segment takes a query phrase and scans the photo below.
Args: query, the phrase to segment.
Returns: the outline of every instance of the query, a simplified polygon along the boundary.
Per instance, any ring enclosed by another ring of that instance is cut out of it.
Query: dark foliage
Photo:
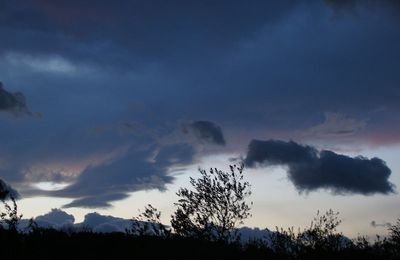
[[[150,204],[148,204],[145,208],[144,212],[140,213],[138,217],[134,217],[132,220],[130,229],[126,230],[127,233],[136,236],[150,236],[169,237],[171,234],[171,230],[161,223],[160,218],[162,213]]]
[[[239,238],[235,232],[236,225],[243,223],[243,220],[249,217],[250,206],[247,204],[246,199],[251,193],[249,183],[243,180],[243,165],[240,166],[232,165],[229,172],[225,172],[217,169],[212,169],[208,172],[202,169],[199,170],[201,175],[198,179],[190,178],[190,183],[193,189],[182,188],[178,191],[179,201],[174,204],[178,207],[172,217],[171,224],[176,234],[188,237],[194,237],[206,239],[213,241],[221,241],[230,242],[235,241]]]
[[[378,235],[374,242],[363,236],[350,240],[336,230],[340,224],[339,213],[329,210],[323,214],[317,213],[310,226],[303,230],[291,228],[287,229],[278,228],[265,239],[254,239],[245,243],[240,243],[236,225],[249,216],[250,208],[244,199],[250,195],[249,183],[243,181],[242,167],[231,166],[231,173],[211,169],[209,173],[203,170],[199,179],[190,179],[195,191],[180,189],[178,193],[180,199],[177,204],[178,208],[171,221],[174,232],[160,222],[161,212],[149,204],[144,211],[132,220],[132,227],[125,233],[96,233],[86,226],[78,229],[72,227],[61,230],[41,228],[32,218],[26,230],[18,230],[18,224],[22,216],[18,214],[16,200],[11,196],[12,207],[2,199],[5,212],[1,212],[0,239],[1,259],[152,259],[400,259],[400,219],[388,228],[388,237],[381,239]]]
[[[107,234],[87,232],[69,233],[52,229],[41,229],[30,233],[20,234],[16,237],[11,235],[7,230],[0,231],[0,240],[2,244],[2,252],[1,259],[177,259],[233,259],[240,258],[245,259],[259,250],[250,248],[245,250],[238,246],[204,240],[174,236],[168,238],[155,236],[132,236],[128,234],[120,233],[107,233]]]
[[[253,240],[244,245],[193,238],[183,237],[173,234],[169,237],[153,236],[134,236],[124,233],[96,233],[86,230],[71,232],[36,227],[29,232],[15,233],[10,230],[4,229],[0,230],[1,259],[126,259],[251,259],[399,259],[399,254],[393,251],[392,237],[370,243],[365,238],[361,238],[346,247],[337,248],[317,247],[309,246],[300,239],[301,235],[291,231],[277,233],[279,244],[268,245],[260,240]],[[281,246],[278,251],[274,246]],[[287,248],[281,245],[289,245]]]
[[[14,197],[10,195],[10,199],[12,203],[12,206],[5,200],[0,201],[4,204],[3,205],[5,210],[5,212],[0,212],[0,229],[2,229],[6,228],[16,234],[19,221],[22,219],[22,214],[18,215],[18,207],[16,201]]]

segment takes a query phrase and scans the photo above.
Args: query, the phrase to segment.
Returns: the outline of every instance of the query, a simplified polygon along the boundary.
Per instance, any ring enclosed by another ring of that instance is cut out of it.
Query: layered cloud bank
[[[252,140],[248,148],[248,152],[245,160],[245,164],[250,167],[284,166],[288,168],[288,177],[299,191],[312,191],[320,189],[327,189],[337,194],[356,193],[366,195],[370,195],[376,193],[381,193],[386,194],[394,192],[394,185],[388,181],[391,171],[383,160],[376,158],[369,159],[361,156],[353,157],[338,154],[334,152],[325,150],[319,151],[315,148],[311,146],[304,146],[292,141],[287,142],[283,141],[275,140],[262,141],[258,140]]]
[[[102,156],[98,160],[87,163],[75,177],[61,173],[52,181],[71,182],[66,188],[48,191],[31,189],[28,191],[30,196],[41,195],[52,196],[75,199],[63,207],[106,208],[111,206],[111,202],[127,198],[131,192],[154,189],[165,190],[167,184],[171,183],[176,179],[169,172],[172,167],[180,167],[181,170],[194,163],[199,152],[199,145],[221,145],[225,138],[221,129],[216,123],[208,121],[194,121],[188,125],[189,129],[181,129],[178,125],[169,130],[165,130],[155,136],[146,132],[136,136],[130,133],[126,136],[127,144],[121,146]],[[187,136],[189,130],[194,132],[195,140]]]
[[[9,183],[24,196],[51,196],[74,199],[67,207],[108,207],[135,191],[153,189],[163,190],[177,178],[169,172],[175,168],[185,169],[188,165],[200,164],[201,158],[215,154],[243,154],[250,140],[290,139],[309,144],[324,143],[327,151],[318,151],[313,147],[291,143],[253,141],[246,159],[248,166],[263,165],[281,165],[288,168],[288,177],[301,192],[324,189],[343,194],[390,194],[395,190],[388,178],[394,175],[381,159],[354,158],[336,153],[342,145],[364,154],[362,149],[396,145],[400,143],[399,99],[400,65],[399,5],[397,1],[381,0],[250,1],[95,1],[7,1],[0,1],[0,33],[7,36],[0,41],[0,72],[4,86],[0,88],[0,177]],[[37,188],[43,181],[68,187],[50,191]],[[8,115],[31,115],[30,110],[44,112],[40,121],[28,117],[18,118]]]

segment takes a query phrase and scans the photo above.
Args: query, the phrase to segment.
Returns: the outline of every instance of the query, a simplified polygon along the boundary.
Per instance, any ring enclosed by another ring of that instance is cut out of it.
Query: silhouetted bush
[[[0,212],[0,228],[6,228],[10,231],[13,232],[17,232],[18,224],[20,220],[21,220],[23,215],[22,214],[18,215],[18,207],[16,201],[14,197],[10,195],[10,199],[12,203],[12,206],[8,204],[6,200],[2,200],[3,205],[5,209],[5,212]]]
[[[140,213],[138,217],[134,217],[131,222],[131,228],[125,231],[129,234],[139,236],[147,236],[152,235],[162,237],[168,237],[171,235],[171,231],[166,226],[162,224],[160,220],[161,212],[154,207],[149,203],[145,208],[144,212]]]
[[[245,200],[251,193],[249,183],[243,180],[243,165],[239,166],[234,165],[230,167],[230,172],[225,172],[215,168],[208,171],[199,169],[201,175],[198,179],[190,178],[190,183],[193,189],[181,188],[177,193],[179,200],[175,204],[178,208],[172,216],[171,224],[176,234],[188,237],[194,237],[216,241],[232,242],[238,239],[235,229],[237,225],[243,223],[243,220],[250,216],[250,207]]]
[[[388,249],[394,257],[395,256],[400,256],[400,217],[395,224],[390,226],[389,229],[389,236],[387,240],[388,244]]]

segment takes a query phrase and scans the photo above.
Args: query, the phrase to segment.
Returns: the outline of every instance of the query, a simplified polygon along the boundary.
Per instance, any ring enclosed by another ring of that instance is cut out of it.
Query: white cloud
[[[39,226],[43,227],[47,227],[60,228],[65,226],[74,224],[75,219],[73,215],[67,214],[66,212],[59,209],[52,209],[49,213],[36,217],[35,220]]]
[[[67,186],[71,184],[67,183],[64,183],[48,182],[39,182],[32,185],[33,186],[41,190],[49,191],[53,191],[60,190],[67,187]]]

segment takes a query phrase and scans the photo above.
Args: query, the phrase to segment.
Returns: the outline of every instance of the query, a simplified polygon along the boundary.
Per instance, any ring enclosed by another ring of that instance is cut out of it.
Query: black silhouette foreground
[[[242,224],[244,219],[249,217],[250,206],[246,203],[245,199],[251,195],[250,186],[248,182],[243,181],[243,165],[238,167],[234,165],[230,167],[230,172],[226,172],[216,169],[212,169],[208,172],[204,170],[200,169],[201,177],[197,179],[190,178],[190,183],[194,190],[190,190],[186,188],[182,188],[178,191],[179,201],[174,204],[178,207],[171,219],[171,224],[176,234],[185,237],[192,237],[214,241],[234,242],[239,239],[238,234],[234,231],[238,224]]]
[[[208,172],[200,169],[201,176],[197,179],[191,178],[192,189],[181,188],[177,193],[179,200],[175,204],[177,208],[171,218],[171,227],[164,225],[160,222],[161,212],[149,204],[142,213],[132,219],[132,227],[125,232],[105,233],[97,233],[88,228],[73,229],[68,227],[61,230],[40,227],[32,219],[25,230],[18,229],[18,223],[22,217],[18,212],[17,204],[13,196],[4,189],[1,199],[4,208],[0,212],[0,247],[1,259],[171,259],[400,259],[400,219],[388,228],[388,236],[382,239],[378,236],[373,243],[366,237],[361,237],[351,240],[336,230],[340,224],[339,213],[330,210],[322,214],[318,213],[308,228],[301,230],[276,228],[276,232],[270,232],[269,237],[245,241],[241,240],[237,227],[250,215],[250,207],[246,200],[251,194],[249,183],[243,180],[243,166],[232,165],[229,172],[212,169]]]

